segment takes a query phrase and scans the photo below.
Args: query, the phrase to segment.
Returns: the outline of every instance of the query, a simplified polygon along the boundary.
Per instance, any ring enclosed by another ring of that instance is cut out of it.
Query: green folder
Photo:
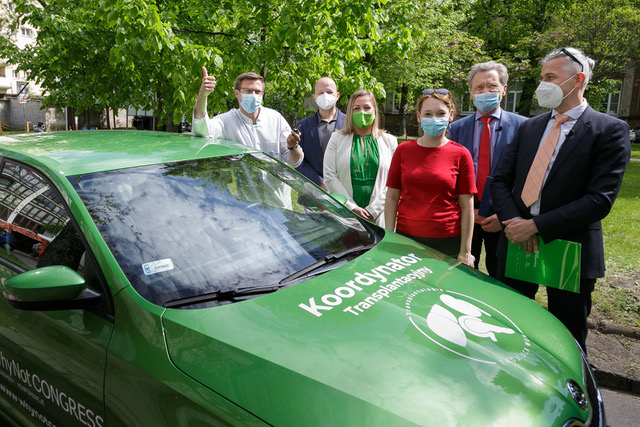
[[[519,245],[509,242],[504,276],[576,293],[580,291],[580,272],[581,244],[562,240],[553,240],[546,245],[538,235],[538,253],[527,254]]]

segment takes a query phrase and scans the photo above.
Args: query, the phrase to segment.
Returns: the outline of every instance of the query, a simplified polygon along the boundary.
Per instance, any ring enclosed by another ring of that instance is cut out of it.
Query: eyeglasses
[[[432,95],[435,93],[442,95],[449,95],[450,93],[450,91],[446,89],[442,88],[438,89],[426,89],[421,92],[423,96],[424,95]]]
[[[264,91],[260,90],[256,90],[245,88],[240,88],[239,90],[241,94],[249,94],[262,95]]]
[[[562,48],[561,51],[581,66],[581,72],[584,72],[584,66],[582,62],[580,61],[571,53],[565,48]]]

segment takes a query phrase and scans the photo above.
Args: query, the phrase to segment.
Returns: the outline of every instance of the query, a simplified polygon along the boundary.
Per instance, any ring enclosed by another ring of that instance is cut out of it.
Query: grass
[[[628,165],[620,192],[611,212],[603,221],[603,226],[605,257],[607,271],[605,279],[599,280],[593,295],[594,305],[594,312],[601,315],[605,318],[619,324],[640,327],[640,191],[640,162],[632,162]],[[640,158],[640,148],[637,144],[632,147],[632,158]]]
[[[602,221],[605,257],[606,271],[606,277],[598,280],[593,296],[592,318],[600,320],[605,320],[621,325],[627,326],[640,327],[640,162],[631,161],[627,168],[621,189],[609,215]],[[547,306],[545,289],[541,287],[536,297],[536,301],[543,306]],[[640,158],[640,145],[636,144],[632,146],[632,158]],[[484,272],[484,260],[481,260],[481,268]]]

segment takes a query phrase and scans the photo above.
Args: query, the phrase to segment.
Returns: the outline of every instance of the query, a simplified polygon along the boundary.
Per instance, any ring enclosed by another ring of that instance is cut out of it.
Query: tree
[[[468,21],[463,26],[468,32],[484,41],[483,49],[489,57],[506,65],[510,74],[510,81],[518,80],[523,83],[523,89],[518,108],[520,114],[527,115],[531,114],[533,96],[539,80],[539,62],[549,50],[548,45],[551,40],[557,40],[553,45],[564,46],[557,37],[552,38],[544,31],[549,30],[551,19],[555,16],[565,7],[566,3],[555,0],[478,0],[471,5]]]
[[[371,58],[370,62],[375,76],[388,88],[400,96],[399,114],[400,122],[400,134],[406,135],[405,111],[410,108],[423,89],[444,87],[456,92],[458,86],[457,82],[466,75],[471,64],[483,57],[483,53],[480,49],[482,41],[459,29],[460,22],[466,18],[468,6],[460,5],[456,2],[432,2],[423,0],[413,2],[414,6],[408,15],[404,9],[405,15],[412,32],[412,42],[406,50],[401,50],[393,43],[382,45]]]
[[[578,47],[598,62],[586,96],[596,108],[603,93],[609,90],[611,85],[610,79],[634,65],[638,65],[640,30],[638,10],[638,0],[574,0],[570,1],[542,0],[478,0],[472,3],[468,20],[463,27],[472,35],[484,40],[483,48],[489,56],[507,65],[511,79],[523,82],[523,90],[519,107],[520,114],[530,115],[534,92],[539,80],[540,62],[547,53],[554,49],[567,46]]]
[[[224,111],[234,104],[232,85],[236,76],[245,71],[256,71],[267,78],[267,104],[269,94],[286,94],[286,106],[292,110],[299,108],[318,76],[329,75],[340,81],[342,91],[351,91],[365,86],[383,94],[383,86],[371,73],[365,60],[385,40],[394,39],[399,49],[405,49],[412,36],[405,29],[402,7],[410,7],[409,0],[393,1],[394,15],[387,13],[392,3],[386,0],[286,0],[274,1],[252,0],[222,0],[207,2],[188,0],[105,0],[41,0],[34,5],[28,0],[13,0],[23,22],[28,22],[39,30],[37,46],[21,50],[4,42],[0,54],[30,73],[51,94],[44,102],[83,109],[91,105],[118,107],[128,106],[157,110],[163,122],[179,123],[182,114],[190,114],[201,79],[200,69],[204,64],[218,80],[218,88],[208,104],[213,112]]]
[[[553,25],[556,30],[551,33],[571,35],[572,46],[579,48],[596,61],[587,95],[590,103],[597,108],[601,105],[607,93],[610,93],[619,80],[613,80],[622,75],[630,68],[640,66],[640,2],[636,0],[580,0],[573,3],[553,20]]]

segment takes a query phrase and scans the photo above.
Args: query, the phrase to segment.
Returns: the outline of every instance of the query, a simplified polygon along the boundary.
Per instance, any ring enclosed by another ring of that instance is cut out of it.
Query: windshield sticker
[[[423,259],[412,253],[405,256],[391,259],[385,264],[380,265],[364,273],[356,272],[353,279],[336,288],[333,293],[324,294],[317,302],[315,297],[309,298],[309,303],[300,303],[299,307],[317,317],[321,317],[323,313],[340,306],[343,312],[358,316],[384,298],[388,298],[396,290],[415,279],[422,279],[433,272],[428,267],[412,268],[409,273],[397,277],[394,273],[405,270]],[[356,291],[363,291],[363,287],[371,287],[375,284],[378,287],[371,295],[359,301],[352,301],[348,300],[356,295]]]
[[[406,300],[406,313],[414,327],[430,340],[448,351],[468,359],[487,364],[496,364],[494,355],[504,355],[499,358],[501,364],[512,363],[525,358],[530,352],[530,341],[513,321],[495,308],[470,296],[437,288],[422,288],[411,293]]]
[[[151,262],[143,264],[142,263],[142,267],[145,275],[150,275],[166,271],[173,270],[174,266],[171,259],[166,259]]]

